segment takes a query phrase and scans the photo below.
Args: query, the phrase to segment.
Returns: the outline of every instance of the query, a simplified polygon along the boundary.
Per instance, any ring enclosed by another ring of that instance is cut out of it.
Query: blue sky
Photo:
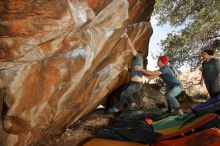
[[[166,38],[167,34],[173,31],[177,31],[184,27],[183,26],[177,27],[172,27],[168,24],[166,24],[162,26],[157,26],[157,21],[155,16],[154,15],[151,19],[151,24],[153,28],[153,35],[151,37],[149,46],[148,63],[147,69],[152,70],[153,70],[157,69],[156,65],[157,61],[157,58],[155,57],[159,56],[162,51],[160,45],[159,46],[160,41]]]

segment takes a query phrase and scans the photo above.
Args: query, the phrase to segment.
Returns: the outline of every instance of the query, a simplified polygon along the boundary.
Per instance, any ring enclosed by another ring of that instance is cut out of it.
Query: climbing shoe
[[[108,112],[113,113],[115,113],[120,112],[118,111],[120,110],[115,107],[111,107],[113,108],[109,108],[108,111]]]

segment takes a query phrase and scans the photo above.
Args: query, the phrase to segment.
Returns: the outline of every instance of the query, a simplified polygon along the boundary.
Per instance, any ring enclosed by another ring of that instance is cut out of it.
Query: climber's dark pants
[[[116,108],[118,109],[122,109],[126,101],[129,103],[135,102],[135,101],[132,95],[142,89],[142,83],[138,82],[131,82],[130,84],[129,82],[129,86],[120,94],[120,101],[116,104]]]

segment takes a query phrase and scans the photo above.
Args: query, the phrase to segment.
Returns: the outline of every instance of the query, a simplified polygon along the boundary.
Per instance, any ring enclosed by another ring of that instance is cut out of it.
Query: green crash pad
[[[206,114],[198,117],[193,113],[189,113],[184,116],[184,118],[180,119],[178,119],[178,116],[171,116],[162,120],[158,121],[153,123],[153,128],[154,132],[157,132],[162,134],[164,135],[156,140],[162,140],[167,139],[180,135],[184,134],[205,124],[211,121],[216,118],[218,118],[218,115],[209,113]]]

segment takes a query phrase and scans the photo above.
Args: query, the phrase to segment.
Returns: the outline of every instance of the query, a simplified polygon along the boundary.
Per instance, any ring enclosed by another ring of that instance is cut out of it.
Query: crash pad
[[[133,142],[150,144],[155,142],[157,138],[161,136],[161,134],[159,133],[154,132],[152,127],[151,125],[147,125],[144,121],[138,121],[115,119],[110,127],[108,127],[101,129],[96,130],[95,135],[100,138],[106,138],[116,140],[121,140]]]
[[[144,144],[131,142],[123,141],[113,140],[101,138],[92,138],[92,139],[83,145],[84,146],[149,146],[148,144]]]
[[[137,121],[138,120],[143,121],[147,118],[151,118],[153,121],[157,121],[168,117],[172,115],[176,115],[176,113],[170,113],[172,114],[164,112],[162,109],[158,108],[154,108],[150,109],[140,108],[141,109],[129,110],[123,109],[118,116],[118,119],[131,120]]]
[[[210,99],[205,102],[199,104],[194,106],[191,108],[193,112],[194,112],[198,115],[201,115],[207,113],[214,113],[220,110],[220,95],[217,95],[210,98]]]
[[[217,118],[219,117],[217,116],[219,115],[215,114],[208,113],[198,117],[194,113],[190,113],[180,120],[179,118],[177,121],[177,116],[172,116],[167,118],[153,123],[153,128],[154,132],[160,133],[164,135],[157,139],[157,141],[160,140],[168,139],[179,136],[191,131],[200,127]]]
[[[220,130],[215,128],[210,128],[191,135],[184,137],[173,140],[170,140],[160,141],[153,144],[150,146],[219,146],[220,144]]]

